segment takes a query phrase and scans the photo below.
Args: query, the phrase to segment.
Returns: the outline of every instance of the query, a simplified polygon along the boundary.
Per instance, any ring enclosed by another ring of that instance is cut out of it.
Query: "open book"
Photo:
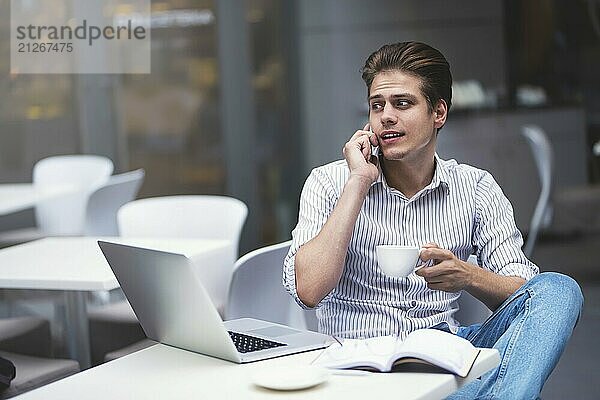
[[[351,368],[371,370],[384,372],[397,371],[426,372],[450,372],[463,377],[469,373],[479,353],[479,349],[475,348],[469,341],[453,334],[433,329],[424,329],[411,332],[404,341],[394,336],[386,336],[363,339],[344,339],[341,345],[337,343],[333,344],[323,351],[313,364],[329,368]]]

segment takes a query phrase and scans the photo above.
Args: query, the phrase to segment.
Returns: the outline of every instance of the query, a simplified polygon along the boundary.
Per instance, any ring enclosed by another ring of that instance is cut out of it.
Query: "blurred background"
[[[227,194],[246,202],[250,210],[240,244],[240,253],[288,239],[297,219],[298,198],[305,178],[313,167],[341,158],[341,146],[367,119],[366,91],[359,71],[368,55],[385,43],[412,40],[423,41],[443,51],[451,64],[454,80],[454,104],[439,140],[439,155],[490,169],[513,204],[518,224],[526,236],[540,188],[534,157],[519,132],[524,124],[535,124],[547,134],[554,152],[552,214],[547,217],[531,258],[544,270],[558,270],[576,277],[585,289],[587,312],[559,369],[583,377],[592,375],[590,350],[599,353],[596,342],[584,342],[600,325],[600,267],[595,255],[600,243],[600,47],[600,0],[506,0],[502,1],[384,0],[285,0],[152,0],[152,73],[148,75],[10,75],[9,0],[0,0],[0,183],[31,182],[34,163],[45,157],[64,154],[97,154],[112,158],[116,172],[145,168],[146,176],[139,198],[177,194]],[[544,398],[590,398],[578,379],[548,382]],[[33,211],[29,210],[0,218],[1,231],[35,225]]]

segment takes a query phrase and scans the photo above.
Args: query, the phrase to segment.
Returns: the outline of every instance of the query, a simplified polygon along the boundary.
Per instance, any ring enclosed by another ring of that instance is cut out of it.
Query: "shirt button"
[[[411,307],[416,307],[417,303],[415,300],[412,300],[410,304],[411,304]]]

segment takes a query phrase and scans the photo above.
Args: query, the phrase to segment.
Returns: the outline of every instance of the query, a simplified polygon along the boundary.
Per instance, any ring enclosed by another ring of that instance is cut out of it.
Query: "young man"
[[[320,332],[347,337],[393,334],[403,337],[415,329],[435,327],[453,332],[481,347],[494,347],[500,351],[501,366],[455,393],[451,398],[535,399],[558,360],[579,316],[583,300],[579,285],[569,277],[554,273],[539,274],[539,270],[521,251],[522,237],[515,224],[511,205],[490,173],[473,167],[439,159],[436,154],[436,138],[446,120],[451,104],[452,80],[448,62],[440,52],[423,43],[407,42],[384,46],[369,56],[361,73],[367,87],[370,111],[368,124],[352,136],[342,150],[345,159],[314,169],[306,181],[301,198],[298,224],[293,233],[293,241],[284,265],[284,285],[297,302],[308,309],[316,306]],[[389,278],[378,268],[375,249],[378,244],[412,245],[427,248],[420,254],[423,262],[432,261],[433,265],[419,270],[405,278]],[[461,328],[453,317],[454,305],[462,290],[466,290],[486,304],[495,313],[484,323]],[[481,266],[466,263],[470,254],[476,254]],[[377,156],[372,155],[373,148],[378,146]]]

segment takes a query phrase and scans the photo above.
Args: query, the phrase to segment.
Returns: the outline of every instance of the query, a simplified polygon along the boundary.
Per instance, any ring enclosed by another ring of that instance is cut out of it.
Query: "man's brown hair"
[[[428,107],[431,113],[441,98],[446,101],[448,111],[451,107],[452,89],[452,78],[449,64],[442,53],[428,45],[418,42],[402,42],[383,46],[368,57],[362,70],[362,78],[366,83],[369,96],[372,82],[378,73],[386,71],[399,71],[419,77],[421,81],[421,90],[428,103]]]

